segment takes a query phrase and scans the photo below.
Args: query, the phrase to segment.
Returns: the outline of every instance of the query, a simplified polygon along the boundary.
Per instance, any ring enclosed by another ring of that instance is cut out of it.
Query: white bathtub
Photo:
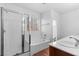
[[[35,41],[31,42],[31,55],[32,55],[46,48],[48,48],[48,42],[49,44],[50,40],[44,40],[46,41],[41,40],[43,41],[33,42]]]

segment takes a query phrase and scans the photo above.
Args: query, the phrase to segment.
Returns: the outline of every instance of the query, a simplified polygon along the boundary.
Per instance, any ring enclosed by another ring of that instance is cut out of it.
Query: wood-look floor
[[[47,48],[33,55],[34,56],[49,56],[49,48]]]

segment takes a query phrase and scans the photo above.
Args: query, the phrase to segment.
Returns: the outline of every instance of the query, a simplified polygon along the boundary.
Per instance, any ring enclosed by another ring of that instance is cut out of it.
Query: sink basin
[[[61,40],[58,42],[57,43],[62,46],[70,48],[79,48],[79,44],[78,46],[75,46],[75,42],[76,44],[75,40],[68,38],[64,39],[66,40]]]

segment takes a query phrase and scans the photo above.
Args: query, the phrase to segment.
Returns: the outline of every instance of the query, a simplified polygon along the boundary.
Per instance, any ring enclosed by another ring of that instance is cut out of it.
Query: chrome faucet
[[[79,44],[79,39],[72,37],[68,37],[74,39],[76,41],[75,46],[77,47]]]

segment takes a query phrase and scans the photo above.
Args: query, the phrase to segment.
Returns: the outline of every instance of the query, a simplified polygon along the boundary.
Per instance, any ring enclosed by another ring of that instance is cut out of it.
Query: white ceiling
[[[79,8],[79,3],[44,3],[46,4],[40,3],[16,3],[18,4],[14,4],[20,6],[21,7],[30,9],[41,13],[47,11],[52,10],[52,9],[56,11],[56,12],[63,13],[69,12],[75,10]]]

